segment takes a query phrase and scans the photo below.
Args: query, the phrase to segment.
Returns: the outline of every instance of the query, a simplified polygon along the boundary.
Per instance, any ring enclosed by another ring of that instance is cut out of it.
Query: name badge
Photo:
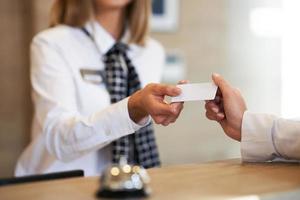
[[[101,70],[87,69],[80,69],[80,73],[82,77],[83,80],[90,83],[97,84],[101,84],[102,82],[105,83],[105,72]]]

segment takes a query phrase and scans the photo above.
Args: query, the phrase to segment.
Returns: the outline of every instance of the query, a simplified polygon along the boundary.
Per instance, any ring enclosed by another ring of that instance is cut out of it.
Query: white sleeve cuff
[[[136,123],[130,118],[128,108],[128,99],[130,98],[126,98],[114,104],[107,109],[104,116],[103,116],[101,112],[100,112],[98,116],[94,116],[94,126],[95,130],[104,130],[107,135],[108,136],[113,140],[131,134],[135,132],[141,128],[147,125],[151,122],[151,118],[149,117],[144,118],[139,124]],[[107,121],[104,123],[102,122]]]
[[[132,120],[130,118],[132,125],[133,129],[138,130],[148,125],[152,120],[150,116],[148,116],[142,119],[142,120],[137,123],[136,123]]]
[[[149,115],[141,120],[137,123],[134,122],[130,117],[128,109],[128,103],[129,97],[123,100],[127,107],[126,112],[127,110],[127,118],[130,122],[133,130],[137,131],[138,130],[148,125],[152,120],[150,116]]]
[[[269,160],[273,160],[276,156],[272,138],[272,127],[274,122],[275,116],[266,114],[256,114],[245,111],[243,118],[242,127],[241,150],[242,160],[246,162],[260,162]]]

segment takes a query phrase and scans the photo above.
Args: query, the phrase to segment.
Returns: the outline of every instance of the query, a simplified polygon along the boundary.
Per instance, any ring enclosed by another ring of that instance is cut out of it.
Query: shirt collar
[[[117,41],[111,36],[109,32],[104,29],[99,23],[93,20],[94,21],[89,21],[85,26],[85,28],[90,34],[93,38],[94,41],[98,47],[101,52],[101,53],[105,54],[114,46]],[[126,29],[125,32],[120,41],[126,44],[128,44],[129,43],[130,33],[129,29]],[[129,44],[130,50],[132,45],[130,45]],[[135,47],[133,49],[137,49]]]

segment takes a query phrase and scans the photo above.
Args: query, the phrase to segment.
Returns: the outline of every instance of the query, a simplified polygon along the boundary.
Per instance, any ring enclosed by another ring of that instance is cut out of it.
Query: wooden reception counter
[[[153,191],[152,195],[147,199],[170,199],[174,200],[181,199],[187,200],[202,199],[247,199],[251,200],[268,199],[300,199],[300,164],[294,164],[275,163],[253,164],[243,164],[238,160],[223,161],[200,164],[196,164],[173,166],[149,170],[151,178],[151,187]],[[20,199],[25,200],[29,199],[34,200],[56,200],[60,199],[81,200],[92,200],[96,199],[95,194],[99,186],[99,177],[89,177],[85,178],[77,178],[34,183],[0,187],[0,200],[15,200]]]

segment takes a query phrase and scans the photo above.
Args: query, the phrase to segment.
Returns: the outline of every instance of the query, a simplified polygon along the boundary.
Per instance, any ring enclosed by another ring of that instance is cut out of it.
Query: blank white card
[[[171,103],[176,102],[193,101],[208,100],[212,100],[215,98],[218,87],[215,84],[211,83],[198,83],[194,84],[187,84],[177,85],[177,87],[181,89],[181,93],[179,96],[173,97],[171,99]]]

